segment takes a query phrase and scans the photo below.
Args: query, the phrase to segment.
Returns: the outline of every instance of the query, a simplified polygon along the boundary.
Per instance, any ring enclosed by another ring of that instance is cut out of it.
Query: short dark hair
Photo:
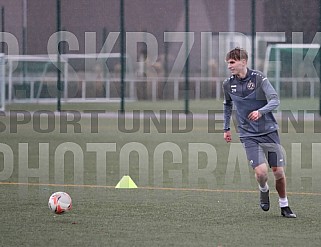
[[[226,57],[226,61],[230,60],[231,59],[238,61],[243,60],[241,59],[246,59],[244,60],[248,61],[248,54],[246,50],[242,48],[238,47],[237,47],[233,49],[227,53]]]

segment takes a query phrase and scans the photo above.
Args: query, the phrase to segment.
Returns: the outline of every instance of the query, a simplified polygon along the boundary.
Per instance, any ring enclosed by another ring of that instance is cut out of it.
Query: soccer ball
[[[65,192],[54,192],[50,197],[48,203],[49,209],[53,212],[57,214],[60,214],[65,212],[71,210],[72,206],[72,200],[70,196]]]

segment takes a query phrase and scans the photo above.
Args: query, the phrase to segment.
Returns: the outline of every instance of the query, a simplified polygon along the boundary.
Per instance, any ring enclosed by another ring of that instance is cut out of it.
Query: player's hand
[[[253,121],[257,121],[262,115],[259,111],[252,111],[248,116],[249,120]]]
[[[232,138],[231,131],[228,131],[224,132],[224,138],[227,143],[231,142],[232,140]]]

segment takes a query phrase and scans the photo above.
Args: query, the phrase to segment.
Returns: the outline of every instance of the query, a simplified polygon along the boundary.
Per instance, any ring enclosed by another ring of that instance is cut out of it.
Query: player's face
[[[237,75],[235,76],[243,75],[244,71],[246,71],[247,66],[246,64],[246,60],[244,59],[238,60],[230,59],[228,60],[227,61],[227,66],[230,71],[232,75]]]

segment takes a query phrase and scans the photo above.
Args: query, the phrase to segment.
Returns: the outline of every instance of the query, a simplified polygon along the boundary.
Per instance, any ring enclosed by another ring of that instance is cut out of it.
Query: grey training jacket
[[[247,69],[247,73],[246,77],[241,79],[235,76],[232,76],[223,82],[224,98],[224,130],[228,130],[230,127],[230,122],[234,103],[236,110],[236,115],[238,126],[239,136],[241,137],[258,136],[270,133],[278,129],[278,125],[273,115],[272,111],[278,107],[279,103],[279,99],[275,90],[267,78],[259,71]],[[249,113],[258,110],[263,116],[256,121],[250,121],[248,118]]]

